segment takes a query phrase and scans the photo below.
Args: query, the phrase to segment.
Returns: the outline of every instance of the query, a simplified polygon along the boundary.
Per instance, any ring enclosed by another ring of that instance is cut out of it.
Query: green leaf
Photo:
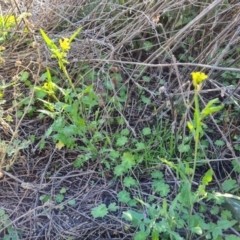
[[[151,102],[150,98],[147,97],[143,95],[141,97],[142,102],[146,104],[150,104]]]
[[[240,237],[239,237],[235,235],[229,235],[225,237],[225,240],[240,240]]]
[[[203,178],[202,179],[202,183],[203,185],[207,185],[212,181],[213,171],[212,169],[209,169],[205,174]]]
[[[187,124],[188,127],[191,132],[194,130],[194,127],[192,123],[188,121]]]
[[[45,72],[41,75],[40,79],[41,81],[45,81],[47,78],[47,72]]]
[[[121,191],[117,194],[118,198],[119,201],[124,203],[128,203],[131,199],[130,197],[130,193],[124,190],[122,191]]]
[[[151,235],[152,239],[153,240],[159,240],[159,232],[154,229],[152,231],[152,237]]]
[[[62,194],[66,193],[66,188],[61,188],[60,193]]]
[[[132,199],[128,202],[126,203],[131,207],[136,207],[137,203],[138,202],[134,199]]]
[[[96,78],[97,72],[95,70],[91,70],[86,74],[85,78],[88,80],[94,81]]]
[[[148,51],[152,49],[153,45],[150,41],[145,41],[143,44],[143,49],[146,51]]]
[[[57,194],[55,199],[57,203],[61,203],[64,199],[64,195],[60,194]]]
[[[190,145],[186,144],[188,145],[180,144],[178,147],[178,151],[181,153],[189,152],[190,150]]]
[[[145,127],[145,129],[144,127],[142,131],[143,135],[146,135],[144,136],[149,135],[151,134],[151,129],[149,127]]]
[[[52,198],[51,197],[50,195],[42,195],[39,197],[40,201],[43,201],[41,202],[45,203]]]
[[[178,55],[180,59],[181,60],[185,62],[187,59],[186,55],[184,54],[180,54]]]
[[[127,169],[128,169],[132,168],[135,164],[134,154],[133,156],[131,153],[127,152],[125,152],[122,157],[122,165]]]
[[[5,210],[4,209],[0,209],[0,217],[4,215],[5,214]]]
[[[147,76],[144,76],[142,77],[143,81],[148,82],[150,82],[151,78]]]
[[[157,223],[156,222],[155,228],[159,233],[166,232],[167,232],[170,228],[167,222],[165,221],[167,220],[163,220],[161,221]]]
[[[74,206],[76,204],[76,200],[74,198],[73,200],[69,200],[68,203],[69,206]]]
[[[234,170],[236,173],[240,173],[240,158],[238,159],[234,159],[232,162],[233,168],[234,166]]]
[[[213,113],[217,112],[223,109],[224,105],[225,104],[221,104],[220,106],[211,107],[207,107],[207,106],[203,109],[201,113],[201,117],[204,118],[209,115]]]
[[[82,29],[82,27],[78,28],[71,36],[69,42],[71,43],[81,31]]]
[[[213,232],[213,237],[214,239],[218,237],[216,236],[222,235],[222,230],[226,230],[231,227],[237,223],[237,221],[233,220],[232,221],[224,220],[219,220],[217,223],[217,225]]]
[[[186,180],[181,183],[181,190],[180,195],[182,200],[182,204],[185,204],[186,206],[190,206],[191,202],[192,204],[192,199],[194,195],[193,194],[191,191],[191,183],[187,180]]]
[[[235,150],[240,151],[240,145],[238,144],[234,144],[233,146]]]
[[[41,88],[35,87],[34,89],[36,90],[35,93],[37,99],[42,99],[48,94],[45,92],[46,91]]]
[[[125,212],[124,211],[122,217],[127,221],[128,221],[132,222],[133,226],[138,226],[139,224],[142,220],[144,216],[142,213],[134,211],[135,210],[129,210]]]
[[[144,202],[143,200],[136,197],[133,198],[136,200],[142,205],[149,209],[149,212],[153,211],[151,210],[154,209],[155,211],[155,206],[151,207],[148,203]]]
[[[237,196],[235,196],[230,194],[224,194],[225,198],[224,197],[225,203],[224,202],[223,207],[231,212],[234,219],[238,220],[240,223],[240,199],[239,197],[237,198],[233,198]]]
[[[142,150],[146,148],[145,144],[142,142],[137,142],[135,145],[137,149],[138,150]]]
[[[125,172],[128,170],[122,165],[119,165],[115,167],[114,170],[114,175],[119,176],[120,176]]]
[[[231,220],[232,218],[232,213],[228,210],[223,210],[221,213],[221,219],[224,220]]]
[[[149,197],[148,195],[148,202],[152,202],[156,199],[154,197],[150,195]]]
[[[98,218],[106,216],[108,214],[108,210],[105,204],[100,204],[99,206],[95,207],[91,210],[91,213],[94,218]]]
[[[192,232],[197,234],[198,235],[202,235],[203,232],[201,228],[199,227],[195,227],[191,229]]]
[[[221,110],[224,106],[222,103],[220,106],[212,106],[216,103],[219,102],[219,99],[217,98],[214,99],[210,100],[207,104],[205,108],[201,111],[201,114],[202,118],[203,118],[209,115],[209,114],[217,112]]]
[[[222,187],[225,192],[229,192],[234,193],[238,191],[239,189],[239,187],[237,181],[232,179],[228,179],[226,180],[222,183]]]
[[[225,145],[225,142],[221,140],[216,140],[214,143],[215,145],[220,147]]]
[[[134,235],[134,240],[146,240],[148,236],[148,234],[146,232],[140,231],[138,232]]]
[[[128,142],[128,138],[126,136],[122,136],[118,138],[117,141],[116,145],[119,146],[123,146]]]
[[[119,151],[117,151],[112,149],[109,154],[109,157],[115,159],[119,157],[120,155]]]
[[[65,128],[63,129],[62,130],[63,134],[67,137],[74,136],[76,134],[77,130],[77,129],[76,125],[71,124],[71,125],[63,127]]]
[[[119,206],[116,206],[116,205],[115,201],[114,203],[110,203],[108,207],[108,211],[109,210],[114,212],[119,209]]]
[[[74,162],[73,161],[73,166],[76,168],[82,167],[84,163],[85,162],[83,157],[82,157],[80,154]]]
[[[137,183],[136,180],[131,177],[125,177],[123,181],[125,187],[130,187],[135,185],[135,187]]]
[[[61,211],[65,209],[65,206],[62,205],[57,208]]]
[[[163,173],[157,170],[153,171],[151,174],[152,178],[157,179],[162,179],[163,177]]]
[[[209,233],[212,233],[208,235],[207,239],[211,239],[216,240],[217,236],[222,234],[222,230],[218,228],[216,228],[216,224],[211,222],[211,223],[208,224],[209,228]],[[215,234],[214,232],[215,230]]]
[[[210,212],[212,213],[210,214],[217,215],[219,212],[219,207],[218,206],[214,206],[212,207]]]
[[[44,40],[50,49],[52,49],[57,50],[58,48],[54,43],[47,35],[44,31],[44,30],[40,28],[40,32]]]
[[[160,180],[161,181],[157,180],[158,181],[154,180],[153,185],[155,191],[160,194],[161,197],[164,197],[168,195],[170,191],[169,185],[164,183],[164,182]]]
[[[130,133],[129,129],[126,128],[121,131],[121,135],[128,136]]]
[[[26,82],[24,81],[28,80],[29,76],[29,72],[25,71],[24,70],[21,74],[20,79],[20,81]]]
[[[188,221],[190,222],[190,228],[194,230],[192,231],[196,231],[195,233],[202,231],[202,229],[206,229],[205,230],[208,228],[207,225],[204,220],[200,215],[193,215],[188,217]],[[182,226],[184,227],[185,224],[184,221]],[[186,213],[187,215],[189,214],[187,213]],[[199,227],[200,229],[197,228]],[[178,224],[179,226],[179,223]]]

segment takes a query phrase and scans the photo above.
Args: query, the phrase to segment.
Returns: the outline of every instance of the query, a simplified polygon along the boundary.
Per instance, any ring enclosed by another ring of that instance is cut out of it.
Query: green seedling
[[[101,218],[105,217],[108,213],[110,211],[114,212],[119,209],[118,205],[117,207],[115,202],[112,203],[111,202],[107,208],[106,204],[101,204],[96,207],[94,207],[91,211],[92,216],[95,218]]]
[[[22,231],[15,229],[11,224],[11,220],[9,219],[9,215],[6,213],[4,209],[0,209],[0,227],[1,231],[0,234],[0,238],[4,240],[17,240],[19,239],[19,235],[23,232]]]

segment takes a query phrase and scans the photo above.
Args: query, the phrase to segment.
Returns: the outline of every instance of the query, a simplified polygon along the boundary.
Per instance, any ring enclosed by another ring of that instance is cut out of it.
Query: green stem
[[[68,80],[74,92],[75,92],[75,88],[70,77],[69,76],[65,66],[62,64],[62,69],[64,74]]]
[[[200,136],[201,126],[201,119],[199,106],[198,93],[198,92],[195,88],[194,99],[195,107],[194,116],[194,120],[195,132],[194,136],[195,144],[194,156],[193,169],[192,175],[190,181],[192,187],[192,185],[194,179],[196,168],[197,158],[198,152],[198,148]],[[192,213],[193,212],[194,200],[192,199],[190,199],[190,207],[189,220],[189,224],[190,224]],[[191,189],[190,190],[191,192]]]
[[[198,96],[198,92],[199,91],[195,90],[194,97],[195,107],[194,116],[195,134],[194,138],[195,142],[194,160],[193,165],[193,171],[191,179],[191,184],[193,181],[196,169],[197,155],[199,141],[200,135],[201,125],[201,121],[199,105]]]

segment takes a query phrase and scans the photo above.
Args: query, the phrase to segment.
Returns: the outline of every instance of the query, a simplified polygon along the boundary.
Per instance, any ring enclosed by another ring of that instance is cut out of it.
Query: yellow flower
[[[56,148],[60,150],[63,149],[61,148],[65,146],[63,142],[59,141],[56,143]]]
[[[205,73],[201,72],[193,72],[191,73],[193,84],[196,90],[200,90],[201,84],[202,82],[208,78],[208,77]]]
[[[0,26],[2,30],[6,29],[10,29],[12,27],[16,25],[17,21],[17,20],[14,15],[7,15],[5,16],[0,16]]]
[[[54,84],[53,83],[49,81],[50,82],[45,82],[43,86],[43,89],[50,95],[54,95],[54,89],[55,91],[54,86]]]
[[[69,50],[70,48],[70,40],[68,38],[64,38],[59,40],[60,46],[62,50],[63,52],[64,50],[64,52]]]
[[[0,47],[0,51],[4,51],[5,50],[5,46],[4,48],[1,44]]]

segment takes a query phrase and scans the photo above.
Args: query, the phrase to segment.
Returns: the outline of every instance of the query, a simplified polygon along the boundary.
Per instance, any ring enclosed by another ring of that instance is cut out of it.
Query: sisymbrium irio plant
[[[82,29],[81,27],[74,32],[70,38],[63,38],[59,40],[59,46],[56,45],[48,36],[44,31],[43,29],[40,29],[40,32],[45,42],[49,48],[52,54],[51,56],[52,58],[56,58],[58,61],[59,68],[61,69],[68,80],[73,90],[75,91],[75,88],[69,75],[66,68],[66,64],[70,64],[69,63],[67,60],[67,54],[71,47],[71,43],[76,37],[80,32]]]
[[[194,114],[193,121],[188,121],[187,124],[189,129],[193,135],[195,143],[194,152],[194,157],[192,173],[190,180],[190,183],[194,182],[193,181],[196,169],[197,158],[200,139],[203,136],[204,132],[203,128],[204,124],[203,122],[206,117],[211,114],[219,111],[225,106],[222,104],[217,106],[214,104],[218,102],[218,99],[216,98],[208,102],[205,107],[202,111],[200,111],[199,102],[199,92],[201,88],[202,82],[206,80],[208,77],[205,73],[201,72],[192,72],[191,75],[194,88]],[[190,225],[193,208],[194,203],[190,201],[189,223]],[[192,184],[188,185],[190,187],[189,191],[191,191],[191,185]],[[210,169],[210,175],[212,174]]]
[[[5,40],[7,40],[8,37],[10,32],[9,31],[12,27],[16,26],[18,19],[13,15],[8,15],[4,16],[0,15],[0,41],[1,45]]]
[[[193,121],[188,121],[187,124],[189,129],[193,135],[195,143],[194,160],[193,171],[191,179],[192,182],[193,180],[196,168],[197,156],[198,147],[200,140],[200,139],[203,135],[204,131],[203,128],[204,124],[203,122],[206,117],[211,114],[219,111],[225,106],[222,104],[217,106],[215,105],[218,101],[217,97],[216,99],[210,100],[202,111],[200,111],[198,94],[201,88],[202,82],[206,80],[208,77],[205,73],[201,72],[192,72],[191,75],[194,88],[194,106],[195,104]]]
[[[11,29],[16,26],[17,22],[17,20],[15,16],[13,15],[5,15],[7,16],[0,15],[0,64],[3,64],[5,62],[3,58],[1,56],[1,52],[5,50],[5,46],[4,48],[3,44],[6,43],[9,38],[11,34]]]

